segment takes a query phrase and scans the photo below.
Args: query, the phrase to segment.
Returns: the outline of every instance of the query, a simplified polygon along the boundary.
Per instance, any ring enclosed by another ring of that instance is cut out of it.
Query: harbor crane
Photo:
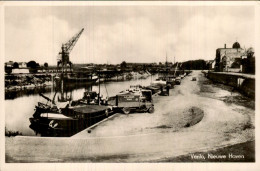
[[[78,33],[71,38],[67,43],[63,44],[62,45],[61,50],[58,55],[58,59],[57,66],[58,68],[61,64],[62,68],[62,73],[63,71],[65,66],[66,67],[69,63],[70,69],[71,71],[72,63],[69,58],[69,55],[79,38],[84,30],[84,28],[82,28],[79,33]]]
[[[72,64],[72,63],[69,58],[70,53],[77,42],[79,38],[84,30],[84,28],[82,28],[79,32],[70,39],[67,43],[63,44],[62,45],[61,50],[58,55],[57,60],[57,67],[58,69],[61,64],[61,80],[60,78],[61,99],[59,98],[58,97],[59,101],[67,101],[70,99],[64,97],[64,78],[68,76],[67,70],[66,68],[69,63],[70,69],[71,72]],[[56,93],[56,91],[53,98],[54,99],[55,99]],[[64,74],[65,72],[65,76]]]

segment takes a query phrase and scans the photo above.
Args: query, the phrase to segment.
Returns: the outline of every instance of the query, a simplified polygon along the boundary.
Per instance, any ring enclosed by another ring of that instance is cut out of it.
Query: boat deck
[[[101,112],[99,111],[104,111],[109,108],[108,106],[96,105],[86,105],[78,107],[73,107],[73,109],[72,109],[74,112],[87,114],[92,113]]]

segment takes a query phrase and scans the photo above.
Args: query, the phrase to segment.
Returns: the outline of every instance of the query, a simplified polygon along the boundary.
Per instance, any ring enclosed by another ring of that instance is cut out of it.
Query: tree
[[[231,68],[240,68],[241,60],[241,58],[235,58],[235,61],[231,64]]]
[[[146,71],[147,69],[146,65],[144,63],[142,67],[143,71]]]
[[[207,69],[206,61],[202,60],[190,60],[192,61],[187,61],[182,63],[182,69],[191,70],[202,70]]]
[[[132,68],[132,69],[134,72],[138,71],[138,68],[135,64]]]
[[[124,61],[120,64],[121,70],[125,70],[127,66],[127,63]]]
[[[14,68],[19,68],[19,64],[16,62],[14,62],[13,67]]]
[[[254,49],[251,47],[247,50],[246,55],[247,53],[247,58],[245,59],[243,59],[242,58],[243,62],[242,64],[245,68],[244,72],[248,73],[252,73],[253,75],[255,72],[255,62]]]
[[[10,67],[5,66],[5,71],[7,74],[11,74],[12,72],[12,68]]]
[[[38,64],[34,61],[30,61],[27,63],[27,67],[31,68],[35,68],[40,64],[36,65]]]
[[[44,64],[44,67],[48,68],[46,67],[48,67],[48,63],[46,61]]]

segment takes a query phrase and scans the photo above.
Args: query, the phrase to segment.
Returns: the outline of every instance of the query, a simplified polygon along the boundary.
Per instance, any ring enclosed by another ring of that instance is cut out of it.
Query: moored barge
[[[108,106],[95,105],[83,105],[81,106],[69,107],[61,109],[61,113],[51,113],[53,112],[42,113],[37,117],[33,117],[29,119],[31,123],[30,128],[34,130],[37,134],[38,133],[42,136],[70,136],[104,119],[110,115],[111,114],[110,109]]]

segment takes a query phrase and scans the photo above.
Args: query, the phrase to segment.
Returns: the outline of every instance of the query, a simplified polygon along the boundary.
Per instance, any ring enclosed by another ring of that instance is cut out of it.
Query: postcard
[[[126,1],[108,2],[104,1],[80,2],[42,2],[1,2],[1,33],[2,97],[1,110],[1,170],[36,170],[73,170],[77,169],[86,170],[145,170],[175,169],[192,170],[212,169],[259,170],[257,150],[257,131],[259,124],[256,84],[259,41],[259,19],[260,7],[258,2],[190,2],[186,1],[176,2],[167,1],[157,2],[134,2]]]

